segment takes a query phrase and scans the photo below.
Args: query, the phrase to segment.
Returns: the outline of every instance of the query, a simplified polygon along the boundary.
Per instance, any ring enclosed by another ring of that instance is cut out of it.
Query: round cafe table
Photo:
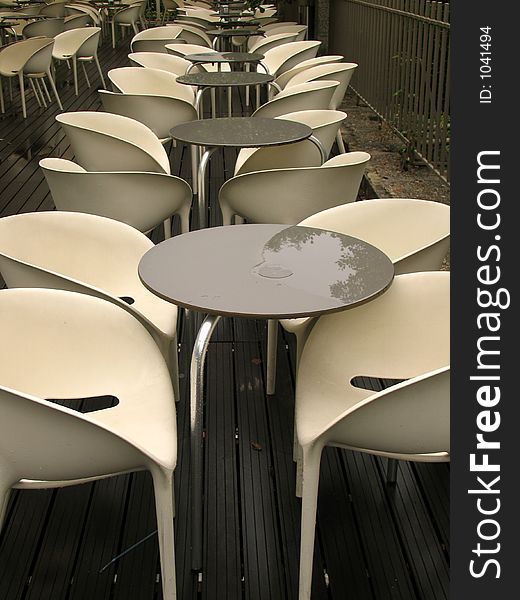
[[[200,571],[202,560],[203,469],[203,384],[205,357],[212,333],[221,316],[273,319],[318,316],[354,307],[378,297],[391,285],[395,270],[390,259],[378,249],[359,239],[326,230],[298,226],[276,225],[235,225],[195,231],[170,238],[149,250],[141,259],[138,269],[140,279],[147,288],[160,297],[179,306],[207,314],[195,340],[190,369],[191,476],[192,496],[192,568]]]
[[[229,118],[203,119],[179,124],[170,130],[171,137],[175,140],[192,145],[192,152],[198,152],[196,147],[206,147],[200,161],[198,172],[198,199],[199,227],[204,228],[206,223],[205,182],[205,170],[210,157],[219,147],[227,147],[248,148],[283,145],[298,142],[309,138],[320,150],[323,163],[326,159],[326,154],[320,142],[312,134],[312,129],[307,125],[297,122],[281,119],[254,117],[233,117]]]
[[[213,48],[215,49],[220,40],[232,37],[244,37],[246,38],[252,36],[265,36],[263,29],[253,28],[247,28],[243,27],[241,28],[224,29],[220,29],[208,30],[206,33],[211,36],[215,36],[212,43]]]
[[[216,72],[205,72],[188,74],[177,77],[177,82],[185,85],[196,86],[199,88],[196,96],[195,107],[199,113],[199,117],[202,118],[199,109],[203,94],[206,89],[219,88],[228,88],[228,116],[231,117],[232,110],[231,101],[231,89],[234,87],[246,87],[259,85],[273,83],[274,76],[269,74],[255,72],[233,71],[218,71]],[[259,96],[257,93],[257,104],[259,105]]]
[[[244,52],[204,52],[185,55],[184,58],[193,64],[186,70],[186,76],[197,64],[217,64],[220,71],[220,65],[224,63],[229,64],[260,64],[264,57],[264,55],[260,53]],[[265,67],[263,67],[265,72],[267,72]]]

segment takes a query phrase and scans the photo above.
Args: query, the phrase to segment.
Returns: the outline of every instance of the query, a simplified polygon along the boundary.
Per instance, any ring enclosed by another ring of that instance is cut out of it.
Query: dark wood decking
[[[294,600],[297,596],[300,502],[294,495],[295,470],[292,458],[292,429],[294,401],[294,346],[290,336],[279,336],[277,395],[266,397],[264,375],[265,323],[255,321],[222,319],[208,351],[207,370],[204,570],[201,579],[190,570],[189,412],[188,383],[190,351],[202,317],[193,313],[180,319],[180,365],[182,398],[178,405],[179,459],[176,475],[176,555],[179,598],[218,600]],[[448,597],[449,471],[445,464],[399,464],[397,486],[385,484],[385,460],[328,448],[322,461],[312,600],[441,600]],[[0,538],[0,600],[51,600],[150,600],[162,597],[151,478],[144,472],[80,486],[50,491],[14,491]],[[18,97],[14,98],[15,114],[0,119],[0,216],[55,208],[38,162],[43,156],[73,157],[64,134],[55,120],[56,104],[41,110],[28,95],[28,120],[22,120]],[[100,104],[96,88],[87,89],[80,73],[80,95],[76,99],[70,82],[59,89],[65,110],[99,110]],[[210,162],[210,196],[214,203],[219,186],[232,173],[234,152],[216,153]],[[104,71],[127,63],[127,44],[114,52],[106,41],[99,52]],[[186,150],[178,147],[172,153],[172,172],[190,180],[189,160],[181,160]],[[219,224],[219,211],[210,211],[210,223]],[[115,561],[111,560],[144,538],[143,542]],[[99,82],[94,70],[88,70],[94,86]],[[81,410],[90,410],[87,400]],[[65,66],[58,73],[66,75]]]

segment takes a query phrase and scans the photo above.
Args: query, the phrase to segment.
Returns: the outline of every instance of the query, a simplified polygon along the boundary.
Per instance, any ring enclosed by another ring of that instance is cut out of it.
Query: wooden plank
[[[241,492],[241,506],[245,580],[245,595],[249,600],[283,598],[285,585],[283,579],[283,575],[277,519],[276,497],[272,477],[272,464],[270,438],[268,429],[262,371],[257,359],[259,350],[256,344],[241,343],[239,351],[235,351],[236,392],[240,466],[239,473]]]

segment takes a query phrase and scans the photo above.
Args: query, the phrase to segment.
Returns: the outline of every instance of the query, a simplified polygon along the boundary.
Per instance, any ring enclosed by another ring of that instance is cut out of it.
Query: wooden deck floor
[[[300,502],[294,495],[295,468],[291,458],[294,385],[294,349],[292,340],[280,335],[277,394],[266,397],[264,384],[265,326],[260,322],[223,318],[209,348],[207,365],[204,569],[201,578],[190,570],[188,371],[191,349],[200,321],[198,314],[180,321],[180,363],[182,398],[178,406],[179,461],[176,473],[176,554],[179,598],[217,600],[294,600],[297,596]],[[449,473],[447,465],[400,465],[396,487],[385,484],[385,460],[328,448],[322,463],[312,600],[441,600],[448,597]],[[149,600],[161,598],[153,493],[149,475],[141,473],[54,491],[14,491],[0,540],[0,600]],[[15,95],[16,115],[8,114],[0,119],[0,216],[55,208],[37,161],[46,156],[73,158],[65,136],[53,117],[58,113],[54,104],[43,111],[28,95],[29,119],[21,119],[19,100]],[[59,88],[65,110],[99,110],[98,91],[83,84],[77,99],[69,82]],[[211,198],[233,168],[233,151],[223,155],[216,153],[210,162]],[[125,45],[115,51],[105,42],[99,53],[104,70],[127,64]],[[177,147],[172,154],[172,172],[189,178],[189,160],[182,160],[185,149]],[[210,212],[210,222],[218,225],[219,213]],[[89,70],[93,83],[98,83],[94,70]]]

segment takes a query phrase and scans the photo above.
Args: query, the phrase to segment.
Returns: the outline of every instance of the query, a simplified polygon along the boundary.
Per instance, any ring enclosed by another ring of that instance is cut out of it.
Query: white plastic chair
[[[202,53],[219,53],[211,48],[196,44],[187,43],[183,44],[173,43],[165,46],[168,53],[182,58],[189,54]],[[189,72],[203,71],[208,72],[219,71],[219,65],[208,63],[198,65]],[[224,63],[220,65],[220,71],[231,71],[230,67],[228,63]]]
[[[161,21],[161,25],[164,25],[168,17],[168,13],[172,13],[174,17],[180,5],[181,0],[178,3],[174,0],[161,0],[163,8],[163,13]]]
[[[138,265],[141,258],[153,245],[147,236],[130,226],[119,221],[95,215],[73,212],[51,211],[16,215],[0,219],[0,270],[8,287],[41,287],[74,291],[101,298],[122,308],[147,329],[167,362],[169,373],[178,399],[178,372],[176,327],[178,311],[176,306],[161,299],[147,290],[138,277]]]
[[[39,11],[39,14],[47,17],[54,18],[59,17],[63,18],[65,15],[65,2],[55,2],[42,6]]]
[[[16,42],[3,49],[0,53],[0,107],[3,114],[5,110],[2,87],[2,77],[12,78],[17,77],[19,82],[23,116],[27,117],[25,96],[24,77],[28,78],[39,105],[46,105],[45,97],[40,86],[41,81],[49,102],[50,96],[47,89],[44,78],[47,77],[49,81],[59,107],[63,111],[63,107],[59,98],[51,71],[52,51],[54,39],[37,37]],[[35,88],[34,82],[35,80],[41,95],[41,99]]]
[[[450,450],[450,334],[449,272],[430,272],[399,275],[383,295],[372,301],[355,308],[319,318],[305,346],[297,376],[295,409],[297,437],[302,449],[302,457],[298,466],[297,494],[302,496],[299,593],[298,600],[310,600],[320,462],[324,446],[335,446],[395,459],[430,462],[448,461]],[[354,387],[353,379],[358,376],[406,380],[380,392]]]
[[[43,36],[43,37],[52,38],[65,30],[65,26],[63,17],[59,18],[52,18],[30,22],[25,25],[22,30],[22,36],[26,39]]]
[[[116,48],[116,36],[115,32],[116,26],[123,28],[127,28],[131,27],[135,35],[139,32],[138,25],[140,22],[142,8],[141,3],[135,3],[123,8],[115,13],[110,21],[112,37],[112,47]]]
[[[77,66],[78,60],[82,66],[83,71],[88,87],[90,87],[90,82],[87,75],[85,67],[85,62],[95,62],[103,87],[106,87],[105,81],[97,55],[101,31],[101,27],[86,27],[66,31],[56,36],[52,54],[54,59],[60,61],[72,61],[72,67],[74,80],[75,94],[78,95],[78,85]]]
[[[449,249],[450,239],[450,208],[446,205],[436,202],[414,199],[403,199],[394,198],[361,201],[343,205],[319,212],[301,221],[299,225],[330,230],[362,239],[380,249],[392,260],[396,274],[401,274],[414,272],[439,270]],[[298,366],[303,347],[316,319],[302,318],[300,319],[285,319],[279,322],[286,330],[296,335],[296,371]],[[274,382],[276,355],[268,357],[269,380]]]
[[[321,64],[339,63],[345,58],[341,55],[325,55],[302,61],[276,78],[275,82],[279,88],[283,89],[291,78],[299,72],[314,66]]]
[[[64,19],[64,31],[72,30],[78,28],[82,28],[92,26],[95,24],[90,14],[81,14],[66,16]]]
[[[195,97],[192,86],[187,86],[176,82],[177,76],[160,69],[133,67],[120,67],[108,71],[108,77],[115,90],[123,93],[136,94],[152,94],[177,98],[189,103],[194,107]]]
[[[298,22],[294,21],[279,21],[272,23],[262,26],[262,28],[266,33],[267,34],[279,27],[282,27],[295,25],[299,25]]]
[[[234,175],[241,174],[247,172],[281,168],[314,166],[318,166],[322,164],[321,152],[313,142],[308,140],[304,140],[294,144],[270,147],[241,149],[236,159]],[[318,139],[327,158],[328,158],[338,130],[347,115],[343,111],[320,110],[304,110],[281,115],[275,118],[299,122],[307,125],[312,128],[314,137]]]
[[[335,90],[339,84],[337,81],[321,81],[319,82],[311,82],[293,86],[289,88],[284,89],[271,100],[260,106],[253,114],[252,116],[273,118],[291,112],[307,110],[321,110],[328,109]]]
[[[151,473],[154,487],[161,566],[163,597],[176,598],[174,546],[174,525],[173,473],[177,458],[176,420],[172,388],[165,363],[147,331],[124,310],[100,299],[60,290],[25,289],[0,291],[0,325],[4,342],[0,353],[0,528],[3,522],[11,487],[61,487],[78,482],[104,478],[118,474],[146,469]],[[118,397],[119,403],[112,408],[83,414],[50,402],[46,398],[96,397],[107,393]]]
[[[333,94],[329,108],[335,110],[339,108],[342,102],[351,79],[358,65],[355,63],[333,63],[331,64],[325,64],[317,65],[296,74],[287,82],[284,91],[293,86],[312,81],[336,80],[340,83]],[[342,136],[340,131],[338,131],[337,141],[340,152],[346,152]]]
[[[301,62],[316,57],[321,45],[320,41],[307,40],[305,41],[296,41],[281,45],[266,51],[262,63],[266,68],[270,74],[274,75],[276,78],[286,71],[292,68]]]
[[[171,237],[171,218],[174,214],[179,216],[182,234],[189,231],[189,218],[192,199],[192,190],[186,181],[176,176],[160,173],[127,171],[109,172],[88,172],[74,162],[56,158],[41,159],[39,164],[43,171],[57,210],[88,213],[106,217],[126,223],[144,233],[148,233],[164,222],[165,238]]]
[[[166,25],[168,26],[155,27],[144,30],[134,35],[130,43],[131,52],[161,52],[166,53],[165,44],[175,42],[182,30],[181,27],[174,25]]]
[[[208,48],[212,49],[212,42],[211,38],[207,35],[203,29],[189,24],[180,22],[176,22],[175,25],[181,27],[181,31],[178,36],[178,37],[186,42],[186,44],[194,44],[201,45],[205,47],[207,52]]]
[[[319,167],[307,167],[256,171],[234,176],[223,184],[219,192],[219,201],[223,216],[223,225],[230,225],[235,214],[254,223],[277,223],[295,225],[303,219],[319,211],[356,200],[366,165],[371,156],[365,152],[351,152],[332,158]]]
[[[64,130],[71,145],[77,163],[88,171],[146,171],[170,174],[170,165],[167,153],[157,136],[146,126],[138,121],[124,116],[104,112],[88,111],[61,113],[56,118]]]
[[[269,36],[262,37],[260,36],[251,36],[247,43],[247,51],[257,53],[264,54],[270,49],[295,41],[298,36],[297,33],[285,33],[275,33]]]
[[[163,70],[178,76],[180,75],[184,75],[191,65],[192,63],[178,56],[172,54],[159,52],[136,52],[128,54],[128,57],[132,65],[148,68]]]

